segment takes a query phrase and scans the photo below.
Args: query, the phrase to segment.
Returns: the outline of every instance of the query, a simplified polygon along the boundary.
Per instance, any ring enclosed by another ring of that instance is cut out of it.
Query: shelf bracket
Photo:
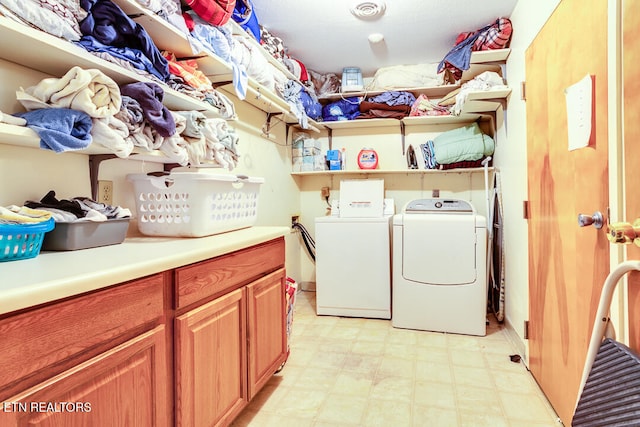
[[[88,156],[89,166],[90,181],[91,191],[91,195],[93,200],[97,200],[99,167],[102,161],[117,158],[116,154],[94,154]]]
[[[332,150],[332,128],[328,128],[327,130],[328,134],[328,140],[329,150]]]
[[[405,123],[402,121],[400,121],[401,138],[402,148],[402,155],[404,156],[406,151],[405,148]]]
[[[274,116],[282,115],[282,113],[276,113],[269,112],[265,113],[267,114],[265,123],[262,128],[263,133],[268,137],[270,135],[272,124],[270,119]]]
[[[233,81],[231,80],[221,80],[223,81],[212,82],[212,86],[216,89],[222,86],[225,86],[233,83]]]
[[[177,163],[167,163],[163,164],[163,171],[166,172],[171,172],[173,168],[178,167],[182,166],[181,165]]]

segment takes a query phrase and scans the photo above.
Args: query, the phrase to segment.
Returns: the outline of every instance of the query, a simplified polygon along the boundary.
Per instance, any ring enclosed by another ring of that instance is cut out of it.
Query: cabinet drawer
[[[2,342],[0,349],[0,358],[5,366],[12,369],[0,369],[0,401],[11,385],[28,376],[51,376],[64,368],[64,363],[86,351],[95,349],[108,343],[115,341],[126,332],[158,320],[163,317],[164,275],[158,274],[114,287],[95,292],[14,315],[0,320],[0,335]]]
[[[176,297],[176,308],[182,308],[205,298],[221,295],[265,274],[284,266],[285,254],[285,246],[283,237],[265,243],[195,264],[175,269]]]

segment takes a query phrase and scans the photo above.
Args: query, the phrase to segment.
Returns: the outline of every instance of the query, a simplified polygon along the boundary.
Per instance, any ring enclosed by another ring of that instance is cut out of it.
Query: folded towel
[[[44,210],[34,209],[24,206],[20,207],[12,204],[11,206],[5,207],[0,206],[0,223],[5,224],[19,224],[38,223],[46,221],[52,217],[51,213]]]
[[[185,128],[182,132],[183,136],[195,138],[199,138],[203,137],[203,131],[206,124],[207,117],[203,113],[198,111],[193,110],[191,111],[176,111],[175,113],[180,115],[184,117],[186,121],[185,124]]]
[[[172,136],[176,130],[175,122],[170,112],[162,103],[164,95],[164,91],[158,84],[150,82],[137,82],[122,86],[120,90],[122,95],[128,96],[137,100],[142,108],[145,118],[151,125],[161,136],[166,137]]]
[[[121,102],[120,90],[117,84],[100,70],[92,69],[85,70],[75,65],[61,78],[47,78],[42,80],[36,85],[25,89],[21,88],[16,91],[17,100],[28,110],[48,108],[67,108],[85,112],[92,117],[104,117],[112,115],[120,110]]]
[[[129,135],[129,131],[126,124],[114,116],[109,117],[92,119],[93,123],[93,128],[91,132],[94,142],[99,144],[108,148],[116,155],[121,158],[125,158],[129,156],[133,150],[134,144],[128,139]]]
[[[0,110],[0,122],[13,125],[20,126],[26,126],[27,123],[25,119],[17,117],[15,117],[9,114],[1,112]]]
[[[49,149],[56,152],[60,152],[84,149],[90,145],[92,141],[92,137],[90,133],[92,129],[92,122],[90,116],[83,112],[65,108],[46,108],[17,114],[15,115],[26,120],[28,127],[37,133],[40,137],[40,147],[44,149]]]

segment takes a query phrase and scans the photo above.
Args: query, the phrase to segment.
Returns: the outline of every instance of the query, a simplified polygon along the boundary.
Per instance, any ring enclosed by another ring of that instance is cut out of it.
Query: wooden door
[[[176,398],[176,425],[187,427],[228,425],[235,418],[248,402],[246,386],[246,321],[244,287],[192,310],[176,318],[175,332]]]
[[[609,270],[609,244],[604,231],[590,227],[580,228],[577,223],[578,213],[591,215],[594,211],[607,212],[608,200],[607,81],[607,2],[599,0],[563,0],[549,19],[526,52],[526,84],[529,230],[529,368],[565,425],[569,425],[573,414],[592,325],[602,285]],[[591,139],[588,147],[569,151],[565,89],[586,76],[593,76],[593,115]]]
[[[287,347],[286,324],[285,277],[284,269],[280,269],[252,283],[247,286],[248,314],[248,327],[249,399],[253,398],[262,387],[266,383],[285,360]]]
[[[637,32],[640,27],[640,3],[636,0],[624,0],[622,8],[622,34],[623,110],[623,131],[625,170],[625,217],[619,220],[631,222],[640,217],[640,146],[638,142],[640,138],[640,103],[637,98],[640,94],[640,39]],[[640,272],[634,272],[629,275],[629,330],[630,346],[640,352]],[[627,248],[627,258],[633,260],[640,260],[640,248],[630,244]]]
[[[55,426],[76,427],[94,426],[98,427],[129,426],[173,426],[167,381],[166,340],[164,325],[158,327],[26,391],[7,399],[0,414],[0,426]]]

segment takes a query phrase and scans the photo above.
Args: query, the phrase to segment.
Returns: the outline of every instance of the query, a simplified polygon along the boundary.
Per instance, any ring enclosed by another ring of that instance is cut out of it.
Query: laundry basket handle
[[[623,276],[629,272],[637,270],[640,271],[640,261],[624,261],[611,271],[605,280],[601,293],[599,305],[596,314],[586,358],[583,370],[580,387],[578,391],[578,398],[576,402],[576,408],[599,348],[609,321],[608,317],[613,294],[618,283]]]

